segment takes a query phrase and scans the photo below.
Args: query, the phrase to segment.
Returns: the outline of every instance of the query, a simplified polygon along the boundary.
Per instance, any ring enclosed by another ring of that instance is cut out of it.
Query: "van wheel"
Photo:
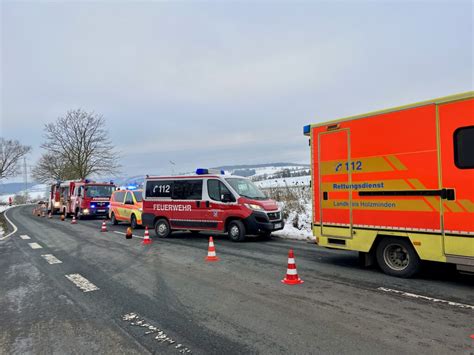
[[[118,220],[116,218],[114,213],[112,211],[111,218],[111,222],[113,225],[117,225],[118,224]]]
[[[418,272],[421,264],[419,257],[408,239],[396,238],[383,238],[377,246],[376,255],[378,264],[384,273],[397,277],[408,278],[412,276]]]
[[[136,218],[134,214],[132,214],[130,224],[132,229],[136,229],[138,225],[137,222]]]
[[[171,231],[170,226],[167,220],[165,219],[160,219],[157,221],[156,222],[154,227],[156,236],[160,238],[166,238],[170,235]]]
[[[245,233],[246,233],[244,224],[239,220],[234,220],[229,223],[228,228],[228,234],[230,239],[235,242],[240,242],[244,240],[245,240]]]

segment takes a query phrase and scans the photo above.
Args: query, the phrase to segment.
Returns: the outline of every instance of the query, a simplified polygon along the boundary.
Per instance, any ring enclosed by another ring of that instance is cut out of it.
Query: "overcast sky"
[[[123,173],[127,175],[170,172],[169,159],[176,162],[178,171],[218,165],[281,162],[309,163],[308,142],[302,134],[303,125],[451,94],[473,90],[473,5],[471,1],[434,1],[357,1],[323,2],[319,1],[165,2],[58,1],[54,2],[1,1],[1,136],[18,139],[34,148],[28,163],[33,164],[41,153],[42,130],[45,123],[53,121],[69,109],[79,108],[104,114],[114,143],[122,153]]]

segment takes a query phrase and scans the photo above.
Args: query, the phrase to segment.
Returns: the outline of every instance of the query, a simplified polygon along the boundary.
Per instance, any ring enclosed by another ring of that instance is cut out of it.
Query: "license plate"
[[[274,224],[274,229],[278,229],[282,228],[282,223],[278,223]]]
[[[104,210],[97,210],[98,213],[103,213],[107,211]]]

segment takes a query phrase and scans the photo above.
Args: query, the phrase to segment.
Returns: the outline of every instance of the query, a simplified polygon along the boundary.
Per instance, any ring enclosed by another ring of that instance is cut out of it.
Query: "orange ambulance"
[[[474,91],[394,108],[350,117],[330,122],[315,124],[304,127],[304,134],[310,137],[312,172],[313,218],[313,233],[319,246],[358,251],[366,265],[376,262],[386,274],[408,278],[419,270],[421,260],[426,260],[456,264],[460,271],[474,271]]]

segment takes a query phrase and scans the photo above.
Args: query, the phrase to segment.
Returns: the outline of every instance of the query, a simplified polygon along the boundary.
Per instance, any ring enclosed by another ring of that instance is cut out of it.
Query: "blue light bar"
[[[137,189],[138,185],[129,185],[125,188],[127,189],[130,190],[134,190]]]
[[[308,135],[310,133],[311,125],[306,125],[305,127],[304,125],[303,131],[304,135]]]
[[[215,174],[219,174],[224,175],[225,173],[225,171],[224,170],[210,169],[199,168],[196,170],[196,174],[199,175]]]
[[[204,175],[209,174],[209,173],[208,169],[199,168],[196,170],[196,174],[199,175]]]

